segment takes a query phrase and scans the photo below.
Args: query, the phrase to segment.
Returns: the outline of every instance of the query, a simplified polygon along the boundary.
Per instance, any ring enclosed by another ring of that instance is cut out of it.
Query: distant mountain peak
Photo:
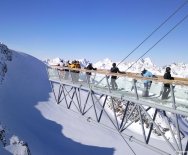
[[[106,62],[110,62],[111,64],[112,60],[111,59],[107,58],[106,58],[102,61]]]
[[[173,64],[160,67],[156,66],[149,57],[148,57],[140,59],[138,62],[135,63],[134,61],[132,62],[121,63],[118,67],[121,69],[119,70],[126,71],[140,73],[144,68],[150,71],[154,74],[161,75],[163,75],[167,66],[170,66],[172,69],[172,74],[173,76],[184,77],[188,77],[188,64],[182,63],[184,62],[178,63],[173,63]],[[106,58],[105,59],[98,61],[95,63],[93,63],[93,66],[97,68],[103,69],[107,69],[108,70],[112,67],[112,63],[114,62],[118,64],[119,63],[111,60],[112,59]],[[48,64],[56,65],[60,65],[61,61],[61,59],[60,58],[56,58],[51,60],[50,61],[49,59]],[[85,67],[86,66],[91,62],[86,59],[87,58],[78,59],[79,62],[80,60],[81,67]],[[128,67],[132,66],[131,67],[131,68]]]

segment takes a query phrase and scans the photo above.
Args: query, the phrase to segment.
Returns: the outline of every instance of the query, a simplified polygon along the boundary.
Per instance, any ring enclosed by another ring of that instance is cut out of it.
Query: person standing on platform
[[[167,99],[170,92],[170,84],[166,83],[165,83],[163,88],[162,99],[163,101],[163,99]],[[171,69],[172,68],[168,67],[167,66],[166,71],[163,77],[163,78],[169,80],[174,80],[174,77],[171,76]]]
[[[151,87],[152,81],[150,80],[144,80],[144,89],[142,93],[142,97],[149,97],[149,90]],[[141,72],[141,74],[144,78],[145,77],[149,78],[147,77],[151,78],[149,77],[153,78],[151,77],[157,77],[154,75],[149,71],[145,69]]]
[[[116,82],[117,76],[111,76],[111,82],[112,90],[117,90],[118,88],[118,86]],[[111,71],[110,69],[111,73],[123,73],[125,72],[121,72],[117,66],[116,67],[116,63],[113,63],[112,66]]]
[[[67,80],[69,79],[69,69],[64,69],[65,73],[64,79]],[[70,65],[69,60],[64,64],[65,65],[63,66],[68,68]]]
[[[92,63],[88,63],[90,64],[84,69],[91,70],[97,70],[97,68],[94,68],[92,65]],[[88,82],[90,82],[91,72],[86,72],[86,77]]]

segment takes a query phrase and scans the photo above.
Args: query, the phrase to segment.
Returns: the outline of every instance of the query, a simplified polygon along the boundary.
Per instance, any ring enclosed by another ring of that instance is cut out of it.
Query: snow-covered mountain
[[[91,62],[86,59],[80,59],[78,60],[80,63],[81,67],[85,67]]]
[[[107,58],[101,61],[99,61],[93,64],[94,66],[94,67],[102,69],[110,69],[112,65],[113,62],[111,62],[113,61]]]
[[[61,67],[63,60],[57,57],[57,58],[52,59],[48,59],[44,61],[46,63],[50,65],[60,65]]]
[[[120,62],[115,62],[118,66],[121,71],[124,71],[137,73],[141,73],[141,72],[144,68],[152,72],[153,74],[158,75],[162,75],[165,73],[165,69],[167,66],[171,67],[172,73],[171,71],[172,76],[176,77],[180,77],[187,78],[188,76],[188,64],[182,63],[175,63],[160,67],[154,64],[150,58],[143,58],[145,59],[141,59],[137,62],[124,62],[120,64],[118,63]],[[113,61],[108,58],[105,59],[92,64],[94,65],[93,66],[97,68],[109,70],[112,66]],[[61,63],[59,58],[56,58],[49,61],[49,64],[58,65],[62,64]],[[80,62],[82,67],[88,66],[89,62],[86,58],[83,59],[79,59],[79,63]]]
[[[2,52],[1,60],[6,66],[6,72],[1,76],[3,80],[0,86],[0,120],[4,130],[3,135],[5,138],[6,149],[15,154],[23,155],[27,155],[25,151],[21,146],[25,145],[25,141],[30,140],[34,142],[30,144],[34,143],[36,137],[35,132],[31,132],[31,130],[36,130],[32,126],[36,126],[34,124],[37,119],[37,115],[35,114],[35,110],[34,106],[37,102],[42,101],[46,98],[47,100],[50,89],[45,69],[45,65],[41,62],[35,58],[23,53],[19,53],[12,51],[7,48],[6,50],[7,52]],[[13,136],[19,137],[14,143],[10,143]],[[6,56],[9,52],[11,58],[9,62],[8,59],[4,59]],[[7,47],[4,45],[2,45],[1,52]],[[33,136],[33,140],[29,139],[28,136]],[[0,68],[2,72],[4,68]],[[32,124],[29,123],[31,120]],[[37,120],[40,122],[40,119]]]
[[[182,63],[175,63],[171,64],[161,67],[158,66],[154,64],[150,58],[143,58],[145,59],[140,59],[139,61],[135,63],[136,62],[124,62],[120,64],[117,62],[115,63],[120,65],[118,66],[120,70],[130,72],[141,73],[141,72],[144,68],[152,72],[153,74],[158,75],[163,75],[165,73],[165,69],[167,66],[171,67],[172,71],[172,76],[179,77],[183,77],[187,78],[188,76],[188,64]],[[113,61],[107,58],[102,61],[101,61],[94,63],[94,66],[98,68],[105,69],[110,69],[112,65]],[[130,67],[131,66],[133,67]]]

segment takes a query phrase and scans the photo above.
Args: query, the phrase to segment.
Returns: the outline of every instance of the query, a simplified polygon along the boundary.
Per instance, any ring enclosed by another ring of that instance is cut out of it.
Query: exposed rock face
[[[11,61],[12,59],[12,51],[8,49],[9,48],[5,45],[0,43],[0,84],[2,83],[8,70],[7,63],[7,61]]]

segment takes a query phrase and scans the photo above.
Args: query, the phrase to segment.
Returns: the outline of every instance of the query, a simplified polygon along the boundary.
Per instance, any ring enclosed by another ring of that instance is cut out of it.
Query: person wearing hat
[[[166,83],[165,83],[163,88],[162,99],[163,101],[163,99],[167,99],[170,92],[170,84]],[[166,67],[166,71],[163,77],[165,79],[170,80],[174,80],[174,77],[171,76],[171,68],[170,67]]]

